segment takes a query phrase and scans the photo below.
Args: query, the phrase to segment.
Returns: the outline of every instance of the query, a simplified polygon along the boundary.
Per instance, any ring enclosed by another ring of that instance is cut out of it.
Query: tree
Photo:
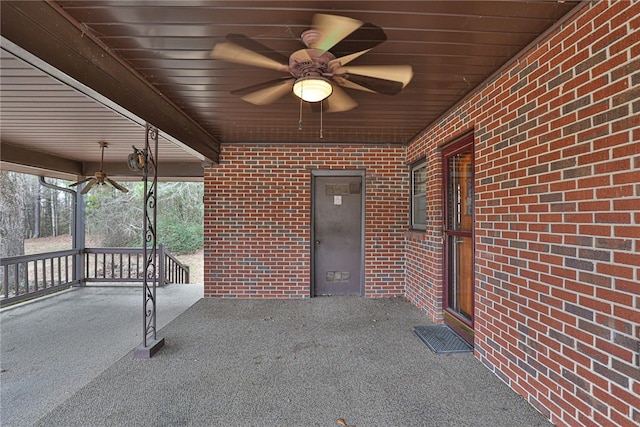
[[[0,170],[0,258],[24,255],[25,205],[25,184],[23,175]],[[17,279],[19,283],[23,281],[26,273],[23,265],[18,271],[18,277]],[[11,277],[16,273],[15,266],[11,266],[0,269],[9,268],[7,274]]]
[[[106,186],[96,186],[86,195],[86,227],[89,234],[99,237],[101,246],[112,247],[140,246],[141,242],[142,204],[141,192],[137,189],[140,184],[130,183],[119,183],[131,190],[126,194]]]
[[[99,236],[101,245],[111,247],[142,246],[143,195],[143,184],[139,182],[123,184],[132,191],[122,193],[107,187],[90,191],[86,200],[87,225],[88,233]],[[163,182],[158,184],[157,229],[157,238],[159,243],[163,243],[171,252],[192,252],[203,247],[203,183]]]
[[[33,232],[31,234],[31,238],[36,238],[40,237],[40,232],[41,210],[41,186],[37,184],[35,191],[35,196],[33,202],[33,229],[32,227]]]
[[[203,202],[203,185],[199,183],[172,182],[174,183],[163,183],[159,186],[158,234],[159,241],[163,243],[169,250],[177,252],[192,252],[203,247],[203,240],[204,230],[203,223],[204,217]]]
[[[21,174],[5,171],[0,171],[0,257],[7,257],[24,255],[25,223],[25,183],[24,178]]]
[[[66,192],[41,186],[37,176],[14,173],[5,171],[0,176],[0,257],[14,256],[24,254],[24,238],[45,237],[71,233],[73,212],[73,198]],[[141,182],[123,183],[131,191],[123,193],[107,186],[97,186],[86,195],[86,221],[87,233],[99,237],[101,246],[112,247],[138,247],[142,246],[143,186]],[[158,184],[157,235],[158,241],[174,252],[191,252],[203,247],[203,184],[188,182],[162,182]],[[69,182],[47,178],[47,182],[64,188]]]

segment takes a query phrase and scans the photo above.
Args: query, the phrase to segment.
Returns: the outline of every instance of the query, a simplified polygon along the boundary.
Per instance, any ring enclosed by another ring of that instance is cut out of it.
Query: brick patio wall
[[[404,230],[407,226],[409,202],[407,195],[409,174],[405,161],[407,149],[403,146],[332,146],[290,145],[270,146],[248,144],[244,145],[223,145],[220,164],[205,170],[205,250],[204,265],[205,297],[299,298],[310,297],[311,269],[311,169],[365,170],[365,297],[388,297],[404,295]]]
[[[640,425],[640,23],[640,1],[601,1],[591,3],[531,48],[429,128],[408,146],[408,162],[427,155],[431,177],[427,232],[407,234],[407,297],[437,321],[441,321],[441,223],[440,158],[437,149],[465,132],[475,132],[476,213],[475,232],[476,253],[475,354],[481,361],[554,423],[567,426]]]

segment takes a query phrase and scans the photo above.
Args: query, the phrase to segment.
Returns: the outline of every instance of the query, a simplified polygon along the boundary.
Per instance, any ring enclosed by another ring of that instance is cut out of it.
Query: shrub
[[[202,223],[186,223],[175,221],[165,220],[158,222],[158,231],[157,238],[160,243],[164,244],[169,251],[179,253],[186,253],[193,252],[203,247],[203,239],[204,231]]]

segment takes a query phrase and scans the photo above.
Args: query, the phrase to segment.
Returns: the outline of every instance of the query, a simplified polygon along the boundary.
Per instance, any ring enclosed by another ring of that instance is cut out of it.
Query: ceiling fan
[[[375,25],[346,17],[323,14],[315,14],[312,21],[312,28],[302,33],[301,39],[306,48],[294,52],[288,57],[246,36],[239,34],[230,34],[226,36],[226,41],[216,44],[211,53],[211,58],[289,73],[285,77],[236,90],[231,92],[247,102],[258,105],[270,104],[291,91],[302,100],[311,103],[323,102],[320,111],[339,112],[351,110],[359,104],[340,87],[389,95],[396,95],[410,82],[413,76],[412,66],[406,65],[347,66],[347,64],[388,39],[383,29]]]
[[[80,192],[82,194],[86,194],[90,190],[96,185],[102,185],[107,184],[125,193],[129,191],[129,190],[108,177],[106,173],[103,172],[104,149],[108,147],[108,143],[103,141],[99,142],[102,151],[101,155],[100,170],[94,173],[94,176],[74,183],[69,185],[69,187],[77,186],[82,183],[89,182]]]

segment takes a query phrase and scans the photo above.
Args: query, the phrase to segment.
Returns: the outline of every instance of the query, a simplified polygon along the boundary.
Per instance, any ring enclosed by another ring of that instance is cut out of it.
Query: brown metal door
[[[362,176],[315,176],[313,183],[313,230],[314,248],[313,252],[314,264],[314,295],[362,295],[362,202]]]

